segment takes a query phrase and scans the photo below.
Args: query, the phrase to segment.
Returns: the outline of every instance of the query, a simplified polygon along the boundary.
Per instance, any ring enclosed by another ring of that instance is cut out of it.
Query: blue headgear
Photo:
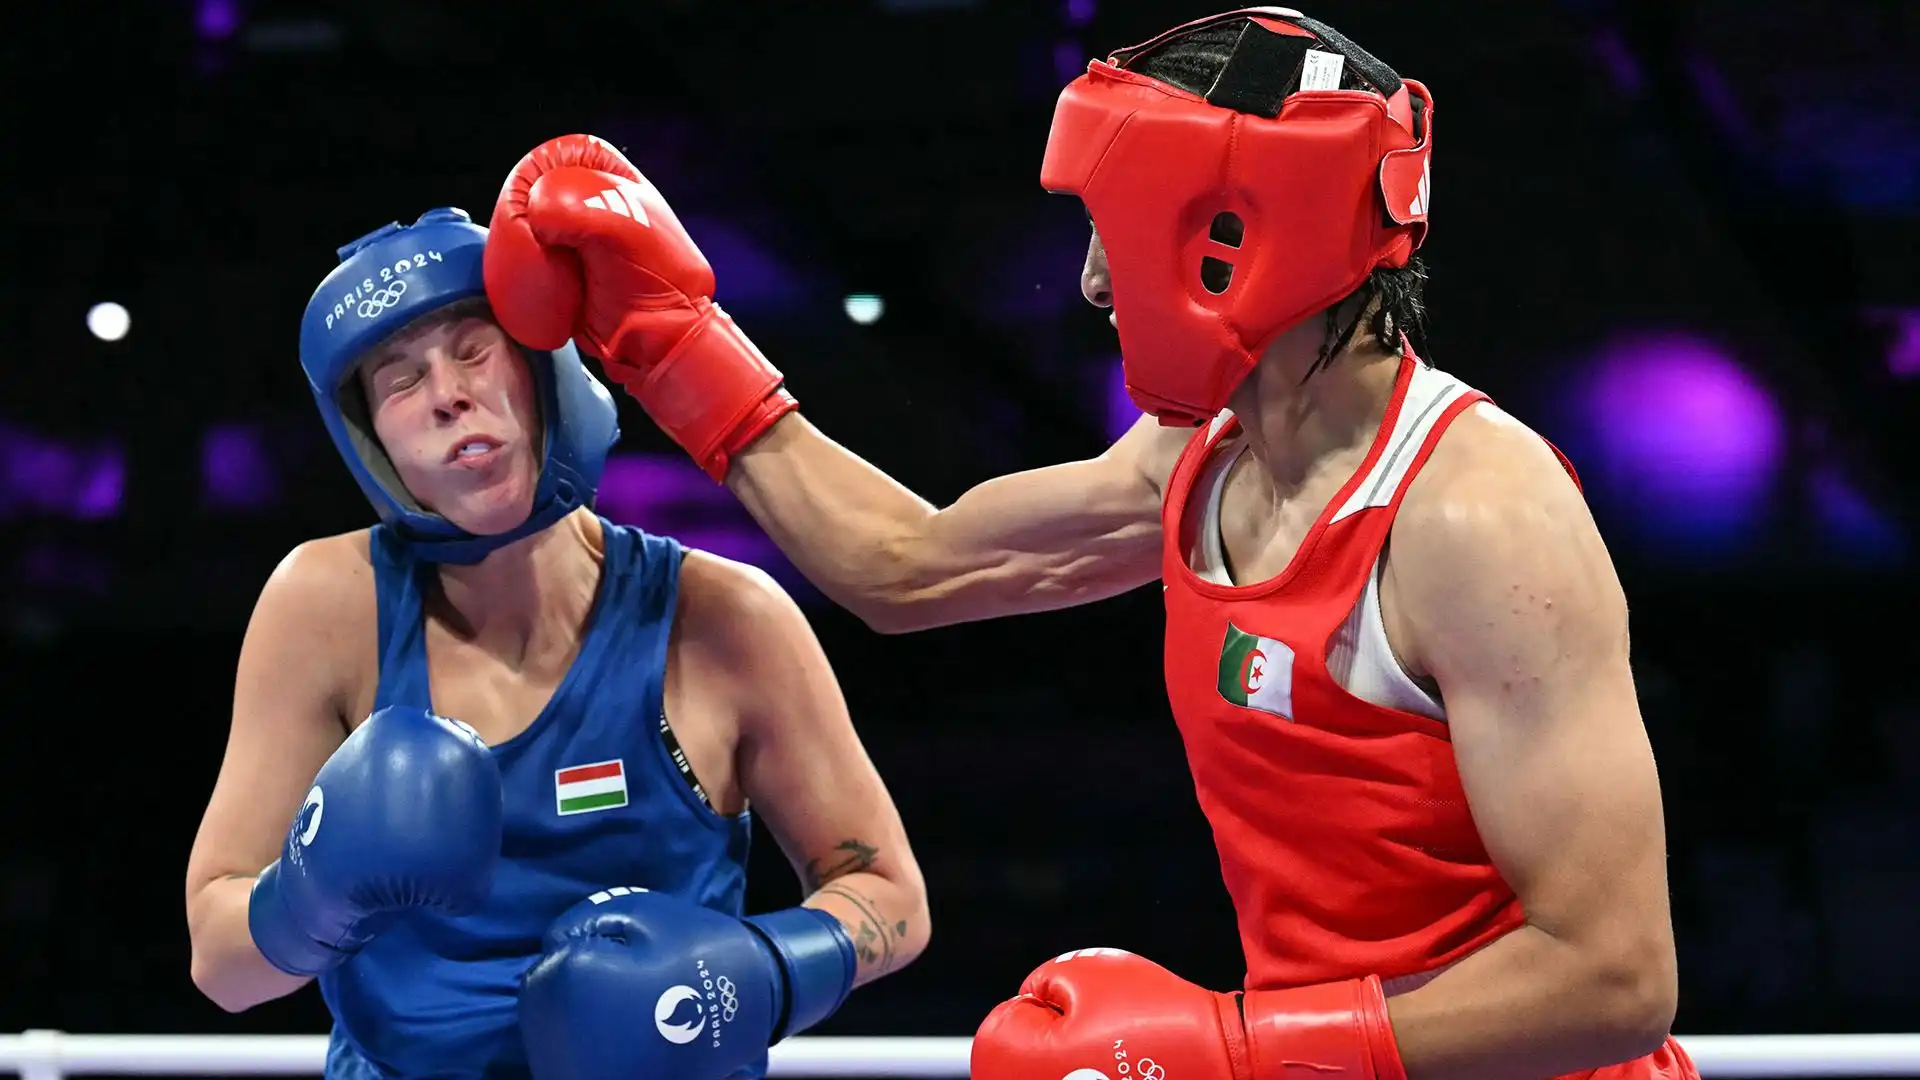
[[[517,528],[498,535],[476,537],[422,506],[408,493],[373,433],[367,406],[355,375],[356,364],[368,351],[419,317],[466,299],[485,297],[481,259],[488,233],[459,208],[438,208],[425,213],[410,227],[393,222],[339,249],[340,265],[321,282],[305,311],[300,331],[300,360],[330,436],[381,519],[425,561],[461,564],[476,563],[494,550],[547,527],[594,498],[609,450],[619,437],[615,404],[608,390],[588,372],[571,342],[551,353],[522,348],[533,376],[541,413],[544,454],[530,517]]]

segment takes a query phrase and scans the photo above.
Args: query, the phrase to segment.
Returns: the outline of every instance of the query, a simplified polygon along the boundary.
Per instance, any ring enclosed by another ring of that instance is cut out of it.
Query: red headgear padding
[[[1385,73],[1398,83],[1389,96],[1367,90],[1305,89],[1287,94],[1272,116],[1230,108],[1120,66],[1128,59],[1199,27],[1235,18],[1251,19],[1248,32],[1309,39],[1309,49],[1379,63],[1290,9],[1253,7],[1197,20],[1090,66],[1060,95],[1041,173],[1044,188],[1081,197],[1094,221],[1108,260],[1128,392],[1137,405],[1169,426],[1202,424],[1217,415],[1275,337],[1353,293],[1376,267],[1403,267],[1426,237],[1432,126],[1432,99],[1423,85]],[[1284,70],[1271,76],[1277,86],[1294,78]],[[1223,262],[1203,278],[1203,259]]]

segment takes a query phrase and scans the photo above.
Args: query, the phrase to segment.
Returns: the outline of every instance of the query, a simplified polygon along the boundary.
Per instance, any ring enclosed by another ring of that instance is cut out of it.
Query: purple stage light
[[[1883,508],[1877,505],[1838,469],[1828,468],[1811,473],[1806,479],[1808,500],[1820,534],[1850,562],[1885,565],[1903,562],[1909,545],[1902,526]]]
[[[195,25],[197,34],[205,40],[219,41],[229,39],[238,29],[240,18],[237,0],[197,0]]]
[[[264,432],[255,424],[230,424],[211,427],[203,434],[201,448],[201,474],[203,501],[209,507],[228,509],[256,509],[272,504],[279,488],[266,446]]]
[[[1920,122],[1878,99],[1845,103],[1824,109],[1803,105],[1790,111],[1783,123],[1783,158],[1812,158],[1822,164],[1824,184],[1851,207],[1908,213],[1920,200]]]
[[[1626,339],[1602,350],[1588,379],[1568,384],[1581,397],[1574,403],[1583,415],[1583,454],[1575,460],[1594,485],[1623,505],[1649,533],[1681,537],[1730,539],[1756,526],[1773,491],[1783,452],[1784,422],[1771,396],[1733,359],[1707,342],[1681,336]]]
[[[117,451],[89,454],[81,485],[74,491],[68,511],[73,517],[83,520],[99,520],[117,516],[124,499],[125,485],[125,461]]]
[[[615,454],[606,463],[595,503],[600,513],[615,522],[655,528],[661,519],[683,516],[688,507],[724,508],[737,505],[728,491],[713,482],[690,461],[665,455]]]
[[[106,442],[68,443],[0,426],[0,511],[16,515],[41,513],[92,521],[117,515],[124,497],[125,465],[120,449]]]
[[[1920,308],[1890,310],[1873,313],[1872,319],[1888,327],[1889,335],[1886,360],[1889,373],[1899,378],[1920,378]]]
[[[1088,61],[1084,48],[1078,40],[1064,40],[1055,44],[1053,53],[1056,75],[1060,83],[1064,84],[1070,82],[1086,72]]]
[[[762,314],[787,312],[808,305],[811,290],[822,296],[830,295],[828,289],[809,290],[808,279],[731,221],[683,212],[682,222],[699,241],[700,247],[715,271],[718,299],[731,312]]]
[[[1104,403],[1104,426],[1110,440],[1116,440],[1123,435],[1144,415],[1127,393],[1123,366],[1120,358],[1115,357],[1103,365],[1103,393],[1099,399]]]
[[[1085,26],[1091,22],[1095,16],[1097,6],[1095,0],[1066,0],[1064,5],[1066,20],[1070,26],[1080,27]]]
[[[1638,98],[1644,90],[1645,76],[1638,61],[1617,30],[1609,27],[1599,30],[1589,42],[1589,46],[1614,83],[1615,89],[1628,98]]]
[[[798,598],[811,602],[819,597],[725,487],[715,483],[688,459],[678,455],[615,454],[606,463],[595,505],[596,511],[611,522],[636,526],[656,535],[670,536],[688,546],[758,567],[772,576]]]

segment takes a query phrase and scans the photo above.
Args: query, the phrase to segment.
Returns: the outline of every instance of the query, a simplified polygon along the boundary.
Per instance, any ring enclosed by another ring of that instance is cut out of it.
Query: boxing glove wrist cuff
[[[799,406],[782,387],[784,377],[717,304],[710,304],[697,322],[666,357],[646,371],[614,360],[607,372],[630,392],[657,425],[672,438],[716,481],[724,480],[733,455],[748,446],[784,414]]]
[[[745,923],[759,932],[776,954],[786,977],[785,1007],[774,1031],[773,1043],[806,1030],[831,1017],[851,992],[858,960],[852,941],[840,921],[828,912],[813,908],[799,907],[744,919]]]
[[[351,953],[315,941],[301,928],[288,905],[280,885],[281,861],[277,859],[257,877],[250,893],[248,917],[250,935],[257,949],[272,966],[290,975],[305,977],[315,976],[344,963]]]
[[[1408,1080],[1388,1015],[1386,999],[1379,978],[1372,977],[1276,991],[1248,991],[1241,1002],[1251,1080],[1279,1080],[1291,1066],[1302,1065],[1315,1074],[1335,1073],[1353,1080]]]

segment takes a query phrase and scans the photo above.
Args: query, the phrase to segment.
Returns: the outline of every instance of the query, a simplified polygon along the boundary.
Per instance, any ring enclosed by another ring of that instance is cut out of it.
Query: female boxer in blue
[[[617,429],[613,401],[568,345],[546,353],[510,341],[486,309],[480,261],[488,234],[458,210],[438,210],[349,244],[302,321],[301,358],[330,435],[382,519],[377,526],[298,545],[266,582],[241,647],[228,748],[187,867],[187,908],[195,985],[230,1012],[289,994],[316,977],[335,1021],[325,1072],[336,1080],[420,1077],[710,1080],[763,1073],[768,1046],[829,1016],[855,986],[903,967],[923,949],[930,933],[924,887],[896,809],[854,732],[834,676],[802,614],[764,573],[597,517],[591,500]],[[750,805],[780,844],[810,893],[798,908],[742,918]]]

